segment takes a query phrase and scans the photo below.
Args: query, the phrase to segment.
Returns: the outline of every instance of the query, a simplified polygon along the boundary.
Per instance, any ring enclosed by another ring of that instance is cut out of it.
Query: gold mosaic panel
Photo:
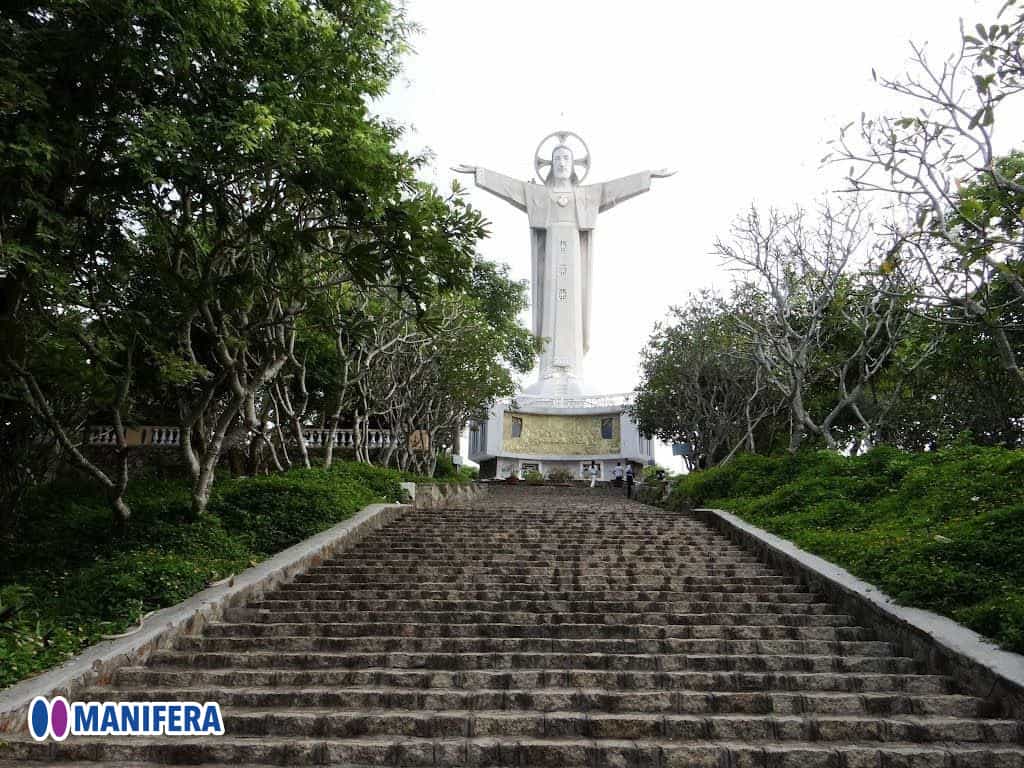
[[[539,455],[594,455],[619,453],[621,444],[620,421],[618,414],[593,415],[560,415],[505,412],[503,422],[503,452]],[[612,437],[606,440],[601,437],[602,419],[612,418]],[[512,437],[513,418],[522,419],[522,431],[519,437]]]

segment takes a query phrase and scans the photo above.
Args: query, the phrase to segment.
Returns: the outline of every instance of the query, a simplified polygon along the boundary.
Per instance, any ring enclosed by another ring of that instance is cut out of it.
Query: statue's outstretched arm
[[[650,190],[651,178],[664,178],[672,175],[676,172],[666,169],[646,171],[640,172],[606,182],[601,185],[602,190],[599,211],[604,211],[622,202]]]
[[[474,174],[475,185],[497,196],[521,210],[526,211],[525,183],[521,181],[487,169],[471,165],[461,164],[451,168],[458,173],[470,173]]]

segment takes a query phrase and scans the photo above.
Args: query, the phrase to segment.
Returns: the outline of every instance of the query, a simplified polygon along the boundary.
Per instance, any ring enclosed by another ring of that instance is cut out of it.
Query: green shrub
[[[660,481],[652,479],[646,481],[639,486],[637,500],[643,503],[655,505],[663,501],[666,489],[668,485],[667,481]]]
[[[421,477],[416,475],[395,470],[390,470],[357,462],[344,462],[334,464],[331,469],[327,471],[331,477],[354,482],[387,500],[398,500],[400,496],[400,482],[430,482],[430,478]],[[309,470],[309,472],[315,472],[324,470]]]
[[[941,612],[1019,652],[1024,652],[1024,452],[960,444],[940,451],[912,454],[882,446],[853,459],[822,450],[775,457],[742,455],[726,466],[689,474],[674,480],[666,505],[676,510],[704,506],[723,508],[840,565],[877,586],[902,603]]]
[[[455,465],[451,456],[443,453],[437,456],[435,464],[434,474],[434,478],[445,480],[450,479],[457,479],[459,475],[459,468]]]
[[[388,479],[371,483],[365,472],[360,472],[365,482],[355,480],[342,473],[313,469],[293,471],[282,475],[272,475],[234,484],[210,502],[209,511],[222,519],[226,528],[235,532],[253,553],[264,555],[274,553],[330,526],[380,497],[398,500],[401,486]]]
[[[102,496],[67,482],[39,488],[26,499],[0,547],[0,688],[59,663],[108,634],[120,633],[150,611],[177,603],[211,584],[348,517],[369,502],[400,500],[400,481],[414,476],[357,463],[340,463],[329,469],[297,470],[279,475],[217,482],[206,515],[189,523],[189,485],[182,481],[148,481],[132,484],[127,494],[134,513],[127,533],[112,535],[109,510]]]
[[[643,482],[656,481],[663,481],[668,479],[670,475],[670,471],[666,468],[658,464],[643,466],[641,474]]]
[[[555,469],[548,473],[548,479],[555,483],[569,483],[575,479],[573,474],[571,471],[564,469]]]
[[[544,475],[538,471],[528,471],[524,473],[523,478],[526,483],[530,485],[542,485],[544,481]]]

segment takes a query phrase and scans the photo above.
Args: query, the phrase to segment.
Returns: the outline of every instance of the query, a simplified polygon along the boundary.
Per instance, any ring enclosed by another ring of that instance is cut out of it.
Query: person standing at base
[[[598,472],[596,462],[592,462],[590,466],[590,488],[594,488],[596,485],[596,481]]]
[[[623,469],[621,465],[621,462],[617,462],[615,467],[613,470],[613,485],[616,487],[622,487],[623,479]]]
[[[627,466],[625,473],[626,491],[627,498],[632,498],[635,477],[632,464]]]

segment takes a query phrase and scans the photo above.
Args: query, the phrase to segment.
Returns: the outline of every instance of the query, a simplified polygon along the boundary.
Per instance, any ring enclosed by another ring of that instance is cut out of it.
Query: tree
[[[736,222],[731,240],[717,240],[715,250],[729,266],[739,271],[751,306],[738,322],[751,354],[769,383],[782,396],[791,414],[790,451],[798,450],[805,434],[820,437],[830,449],[838,449],[837,429],[844,418],[855,417],[867,437],[873,430],[861,407],[866,387],[884,369],[905,332],[907,313],[898,299],[901,289],[894,275],[881,277],[883,284],[856,278],[856,267],[870,263],[869,228],[861,203],[854,198],[835,208],[827,204],[813,221],[802,209],[786,215],[772,210],[765,218],[754,208]],[[829,379],[822,395],[812,404],[809,395],[819,379]]]
[[[1002,103],[1020,92],[1024,81],[1024,57],[1020,51],[1024,33],[1024,14],[1015,0],[1005,3],[1001,22],[977,25],[970,33],[962,29],[960,50],[936,64],[921,46],[912,45],[912,70],[896,78],[877,78],[882,87],[902,97],[907,106],[901,114],[862,118],[842,131],[829,158],[850,166],[848,177],[851,191],[876,193],[887,201],[892,213],[889,229],[893,244],[884,268],[903,272],[906,284],[916,286],[916,309],[939,324],[972,325],[995,340],[1003,366],[1019,387],[1024,388],[1024,368],[1007,334],[1024,300],[1024,234],[1020,213],[1024,189],[1021,156],[997,157],[994,140]],[[996,281],[1010,286],[1011,295],[992,290]]]
[[[383,93],[398,67],[410,27],[401,11],[380,0],[299,4],[257,0],[250,3],[96,0],[18,7],[2,20],[8,43],[0,96],[8,107],[1,133],[4,169],[0,198],[0,320],[5,338],[1,373],[70,457],[109,489],[112,505],[123,520],[130,513],[122,498],[127,476],[125,432],[140,381],[148,388],[140,400],[176,402],[183,431],[183,452],[193,479],[193,513],[202,513],[228,435],[264,431],[266,404],[281,371],[301,371],[300,320],[318,293],[346,286],[389,286],[422,310],[420,296],[439,288],[456,288],[467,279],[476,242],[484,233],[481,217],[457,194],[445,197],[414,178],[422,161],[395,150],[400,128],[370,116],[366,103]],[[48,345],[79,347],[75,372],[89,371],[88,408],[115,423],[122,470],[113,477],[91,464],[75,443],[78,418],[67,420],[53,406],[66,382],[44,365]],[[296,426],[301,408],[279,399],[278,408]]]
[[[133,301],[115,288],[120,276],[117,264],[130,249],[122,215],[142,181],[136,165],[123,152],[132,116],[146,110],[153,100],[144,75],[152,51],[137,44],[131,3],[87,4],[60,2],[45,6],[16,2],[0,19],[0,102],[3,112],[0,129],[0,371],[4,393],[19,399],[34,416],[36,427],[59,443],[65,457],[105,487],[117,520],[124,522],[130,512],[122,497],[127,475],[124,423],[138,354],[137,341],[127,307]],[[88,402],[115,424],[119,467],[113,474],[95,465],[79,450],[77,429],[89,415],[83,412]],[[99,315],[116,306],[120,321]]]
[[[879,422],[880,440],[908,450],[933,450],[950,444],[966,431],[970,433],[972,442],[984,445],[1001,445],[1010,448],[1024,446],[1024,394],[1004,367],[994,336],[972,324],[937,324],[927,317],[914,316],[911,320],[911,328],[890,369],[873,387],[872,398],[880,403],[885,412]],[[1007,335],[1017,350],[1024,349],[1024,332],[1008,330]]]
[[[778,409],[761,370],[746,352],[738,320],[743,307],[735,299],[728,302],[707,291],[690,298],[683,307],[672,307],[670,323],[657,325],[642,353],[640,382],[630,411],[640,430],[668,442],[693,445],[691,464],[695,454],[704,456],[708,466],[726,462],[739,450],[755,451],[771,439],[770,434],[760,428]]]
[[[383,424],[392,436],[392,444],[382,451],[378,461],[432,475],[437,454],[456,445],[465,422],[486,413],[497,398],[511,395],[515,389],[511,371],[527,372],[532,366],[538,346],[534,337],[517,323],[518,314],[526,305],[524,285],[509,280],[506,268],[478,259],[474,263],[467,289],[441,289],[424,297],[425,312],[418,313],[398,295],[380,296],[364,305],[374,314],[361,337],[364,352],[354,357],[347,374],[354,383],[355,398],[353,411],[357,437],[357,457],[365,461],[372,459],[358,435],[372,420]],[[427,440],[414,445],[413,436],[426,436]]]

